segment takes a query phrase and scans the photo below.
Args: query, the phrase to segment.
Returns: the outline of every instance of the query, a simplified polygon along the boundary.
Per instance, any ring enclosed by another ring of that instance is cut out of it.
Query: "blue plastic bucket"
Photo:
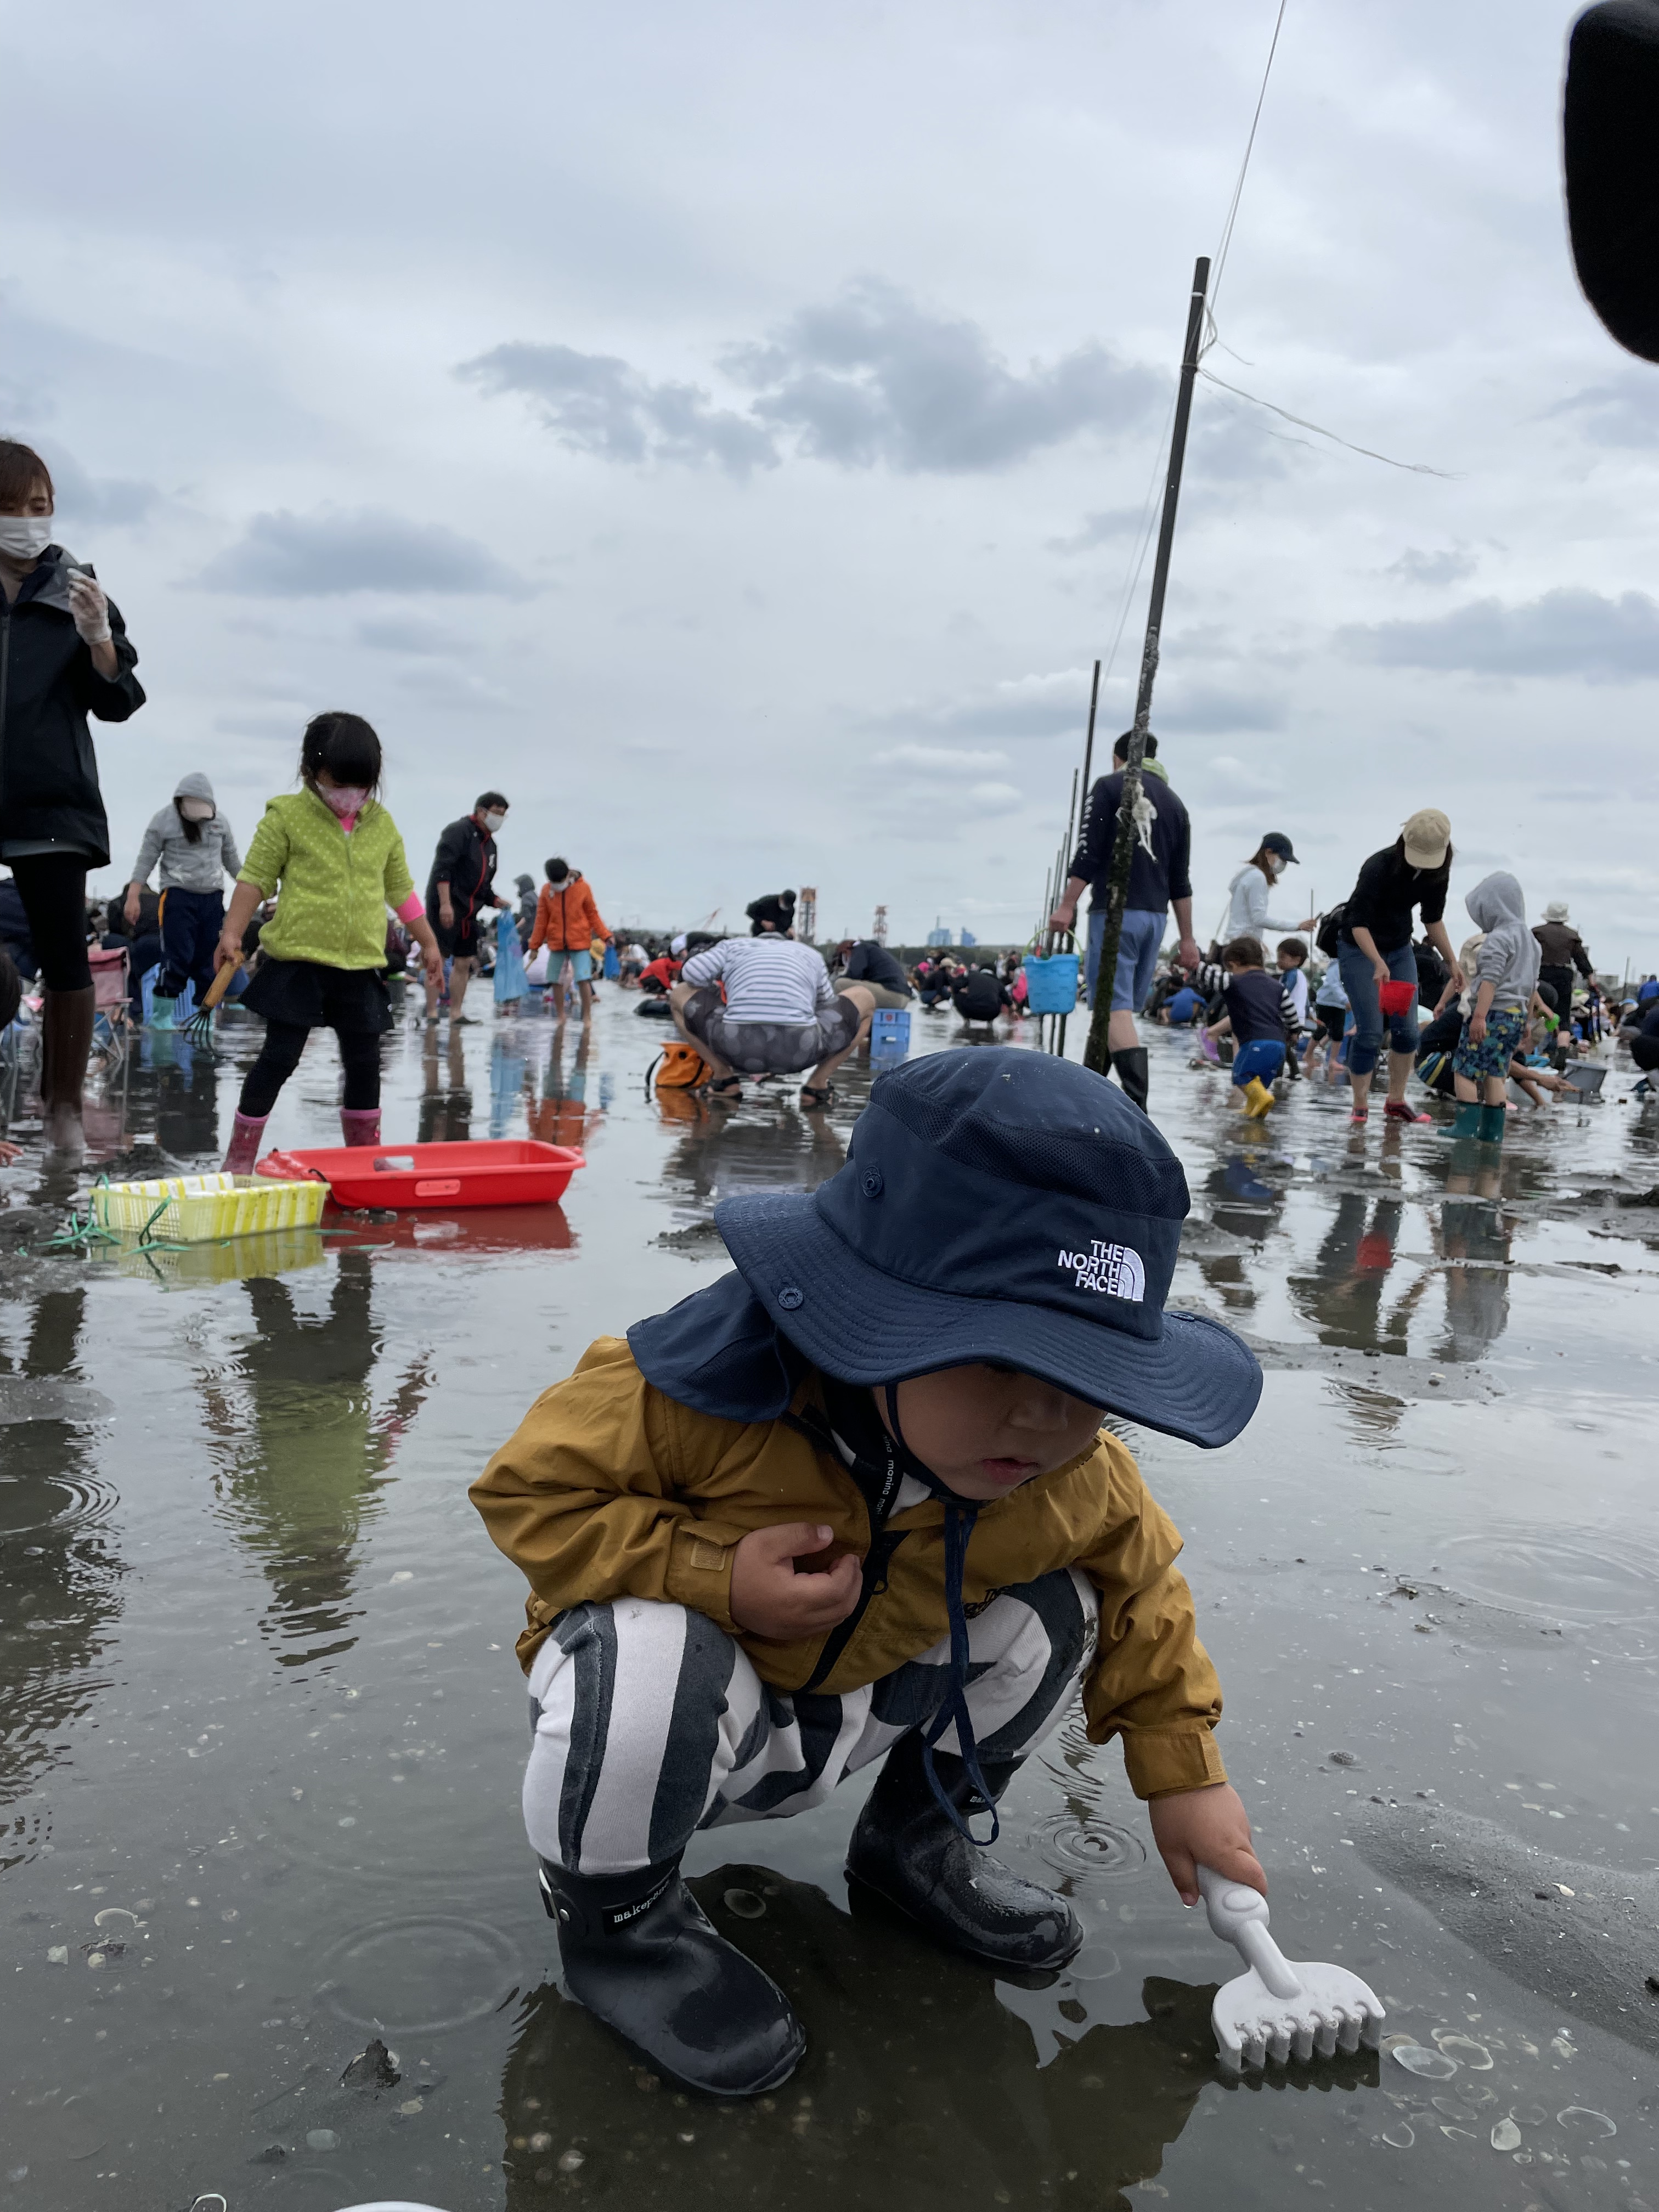
[[[909,1048],[911,1016],[907,1010],[877,1010],[872,1017],[871,1039],[871,1055],[873,1064],[886,1064],[902,1061],[908,1056]]]
[[[1066,1015],[1075,1011],[1078,1002],[1079,957],[1076,952],[1060,952],[1046,957],[1032,954],[1025,955],[1023,964],[1027,983],[1029,1011],[1036,1015]]]

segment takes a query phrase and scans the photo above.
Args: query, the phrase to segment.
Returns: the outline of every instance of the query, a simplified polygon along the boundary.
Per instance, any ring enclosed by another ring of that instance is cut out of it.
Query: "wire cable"
[[[1329,440],[1352,452],[1408,472],[1425,474],[1448,480],[1458,480],[1456,473],[1438,469],[1426,464],[1406,462],[1360,446],[1321,426],[1224,381],[1200,365],[1196,373],[1220,389],[1273,413],[1290,422]]]
[[[1212,309],[1218,295],[1286,9],[1288,0],[1280,0],[1257,99],[1239,171],[1227,211],[1219,243],[1215,256],[1206,312],[1210,334],[1204,349],[1216,341]]]

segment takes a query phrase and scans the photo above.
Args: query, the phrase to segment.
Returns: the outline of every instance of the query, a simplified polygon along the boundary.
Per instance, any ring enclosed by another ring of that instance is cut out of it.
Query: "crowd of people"
[[[1274,890],[1297,857],[1289,836],[1269,830],[1230,880],[1223,927],[1206,957],[1193,938],[1189,819],[1149,734],[1109,1008],[1110,1060],[1121,1085],[1143,1109],[1148,1103],[1147,1060],[1135,1017],[1194,1028],[1201,1048],[1195,1065],[1227,1066],[1246,1114],[1265,1117],[1285,1086],[1322,1060],[1325,1079],[1346,1082],[1352,1124],[1365,1126],[1379,1068],[1384,1069],[1383,1121],[1417,1124],[1434,1118],[1409,1094],[1412,1080],[1455,1102],[1453,1136],[1501,1145],[1511,1081],[1534,1103],[1574,1089],[1565,1063],[1590,1051],[1609,1030],[1627,1045],[1643,1080],[1659,1066],[1659,983],[1648,980],[1612,1008],[1565,902],[1551,901],[1540,924],[1528,925],[1522,886],[1505,870],[1488,873],[1464,898],[1475,932],[1455,951],[1445,921],[1454,854],[1449,819],[1437,807],[1418,809],[1394,840],[1365,859],[1347,897],[1322,915],[1273,914]],[[1051,933],[1075,931],[1083,894],[1091,894],[1084,993],[1092,1006],[1101,954],[1130,733],[1116,740],[1114,770],[1095,784],[1063,893],[1048,921]],[[1172,908],[1177,942],[1164,952]]]
[[[7,687],[0,763],[0,1001],[25,979],[40,989],[40,1097],[47,1146],[77,1148],[84,1077],[100,1001],[92,963],[124,968],[131,1018],[164,1028],[224,982],[264,1024],[260,1050],[244,1081],[227,1166],[251,1164],[277,1097],[315,1027],[332,1028],[340,1043],[344,1141],[380,1140],[380,1040],[392,1022],[387,978],[419,967],[428,1021],[465,1022],[469,988],[514,933],[526,983],[587,1021],[602,972],[675,1026],[711,1097],[736,1100],[749,1077],[799,1074],[805,1108],[832,1103],[835,1072],[881,1014],[950,1010],[981,1033],[1028,1011],[1022,953],[928,950],[909,969],[878,938],[843,940],[825,957],[795,939],[793,891],[752,901],[746,938],[700,933],[619,945],[581,869],[557,855],[507,897],[495,888],[507,795],[488,788],[438,836],[422,894],[411,877],[401,832],[379,797],[384,763],[379,735],[360,715],[316,715],[301,736],[296,787],[269,799],[245,851],[204,772],[185,774],[146,827],[120,894],[89,907],[86,878],[111,858],[88,720],[123,722],[145,704],[133,644],[94,572],[53,542],[51,471],[27,446],[0,441],[0,568]],[[1352,1121],[1364,1123],[1381,1070],[1384,1121],[1423,1121],[1411,1079],[1451,1091],[1458,1133],[1500,1142],[1511,1079],[1535,1098],[1562,1082],[1564,1057],[1597,1038],[1604,1011],[1590,956],[1559,901],[1530,928],[1519,883],[1503,871],[1487,876],[1465,899],[1477,934],[1455,951],[1444,921],[1454,855],[1448,817],[1427,806],[1362,864],[1349,896],[1322,916],[1276,911],[1297,852],[1283,830],[1267,830],[1228,883],[1225,916],[1206,957],[1194,936],[1190,817],[1148,735],[1107,1017],[1111,1071],[1131,1101],[1149,1108],[1148,1057],[1137,1018],[1194,1024],[1205,1063],[1227,1061],[1248,1114],[1264,1116],[1306,1058],[1346,1081]],[[1125,732],[1092,792],[1049,933],[1073,933],[1089,894],[1081,993],[1091,1006],[1097,986],[1129,742]],[[1644,978],[1634,1004],[1610,1011],[1644,1076],[1659,1059],[1659,984]]]

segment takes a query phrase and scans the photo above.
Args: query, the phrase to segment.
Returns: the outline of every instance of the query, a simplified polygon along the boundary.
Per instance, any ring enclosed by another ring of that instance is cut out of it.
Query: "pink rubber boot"
[[[377,1146],[380,1141],[380,1110],[378,1107],[373,1109],[341,1109],[341,1122],[343,1143],[349,1147]]]
[[[269,1116],[248,1117],[239,1111],[235,1115],[232,1136],[223,1164],[223,1171],[237,1175],[252,1174]]]

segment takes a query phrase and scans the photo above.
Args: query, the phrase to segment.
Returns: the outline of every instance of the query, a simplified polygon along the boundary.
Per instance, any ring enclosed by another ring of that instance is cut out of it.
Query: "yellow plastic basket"
[[[97,1186],[92,1193],[93,1211],[99,1227],[118,1234],[147,1233],[149,1239],[194,1243],[317,1225],[328,1196],[327,1186],[315,1180],[284,1182],[261,1176],[240,1177],[222,1173]]]

